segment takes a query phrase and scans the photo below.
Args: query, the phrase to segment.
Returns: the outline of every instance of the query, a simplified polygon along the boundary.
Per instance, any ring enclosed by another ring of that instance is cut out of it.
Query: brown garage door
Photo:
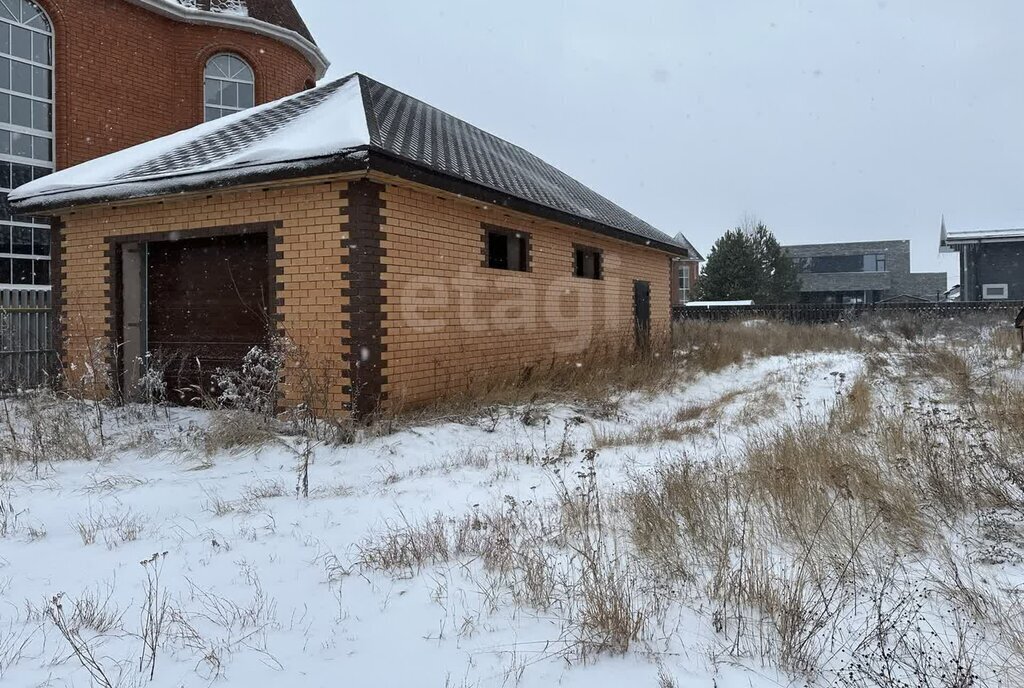
[[[167,365],[166,378],[172,401],[192,401],[196,398],[195,385],[211,391],[210,376],[217,367],[237,368],[245,354],[254,346],[265,344],[269,330],[268,305],[270,301],[267,239],[265,234],[254,234],[150,243],[147,248],[148,349]]]

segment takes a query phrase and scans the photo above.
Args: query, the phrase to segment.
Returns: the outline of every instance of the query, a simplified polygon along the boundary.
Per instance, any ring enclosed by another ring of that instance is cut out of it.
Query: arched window
[[[29,0],[0,0],[0,286],[33,287],[46,288],[50,283],[50,245],[49,226],[43,218],[11,214],[7,201],[9,190],[52,172],[54,168],[53,111],[53,34],[51,23],[41,8]]]
[[[216,55],[208,61],[205,71],[205,121],[211,121],[251,107],[255,104],[254,81],[254,73],[249,64],[236,55],[224,53]]]

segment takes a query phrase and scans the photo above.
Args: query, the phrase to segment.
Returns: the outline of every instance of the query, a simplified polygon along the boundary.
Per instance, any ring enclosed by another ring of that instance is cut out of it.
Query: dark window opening
[[[529,251],[528,238],[525,234],[492,230],[488,230],[486,234],[487,266],[496,269],[519,271],[528,271]]]
[[[574,273],[576,277],[601,280],[602,278],[602,254],[600,250],[582,247],[576,247],[575,252],[575,268]]]
[[[849,255],[802,257],[793,259],[799,272],[822,274],[826,273],[887,272],[886,254],[853,254]]]

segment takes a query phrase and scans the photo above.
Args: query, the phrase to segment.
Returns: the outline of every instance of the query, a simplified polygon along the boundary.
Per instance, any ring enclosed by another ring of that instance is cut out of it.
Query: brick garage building
[[[290,0],[5,0],[0,6],[0,288],[47,290],[50,282],[49,233],[46,222],[12,212],[6,203],[8,190],[52,172],[202,123],[207,118],[291,95],[309,87],[326,71],[327,63]]]
[[[300,349],[286,372],[285,399],[298,402],[311,384],[323,390],[327,410],[369,412],[381,401],[389,405],[415,404],[466,388],[471,381],[499,374],[521,374],[532,367],[571,363],[588,351],[665,342],[669,336],[671,260],[688,255],[674,240],[524,150],[367,77],[356,74],[295,97],[82,165],[22,188],[13,199],[21,211],[56,215],[61,225],[62,354],[70,363],[93,356],[96,340],[127,353],[189,345],[215,360],[219,351],[243,349],[259,342],[261,319],[286,336]],[[115,380],[130,372],[117,363]]]

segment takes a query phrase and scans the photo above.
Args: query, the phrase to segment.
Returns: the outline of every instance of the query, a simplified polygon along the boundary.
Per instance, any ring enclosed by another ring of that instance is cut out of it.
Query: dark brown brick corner
[[[51,366],[50,371],[54,379],[61,375],[66,361],[64,322],[63,318],[66,304],[62,288],[66,264],[63,249],[63,232],[64,224],[61,218],[53,218],[50,231],[51,241],[50,247],[51,255],[50,267],[51,275],[51,320],[50,345],[54,359],[50,362]],[[62,384],[62,380],[57,383]]]
[[[342,276],[349,284],[344,294],[348,296],[349,305],[343,309],[350,336],[343,343],[349,383],[344,390],[351,400],[349,407],[355,419],[364,419],[373,414],[387,398],[383,388],[387,380],[384,369],[383,355],[386,347],[382,342],[384,333],[383,295],[384,219],[380,212],[385,206],[382,196],[385,188],[382,184],[363,179],[350,183],[343,195],[347,198],[348,270]]]

